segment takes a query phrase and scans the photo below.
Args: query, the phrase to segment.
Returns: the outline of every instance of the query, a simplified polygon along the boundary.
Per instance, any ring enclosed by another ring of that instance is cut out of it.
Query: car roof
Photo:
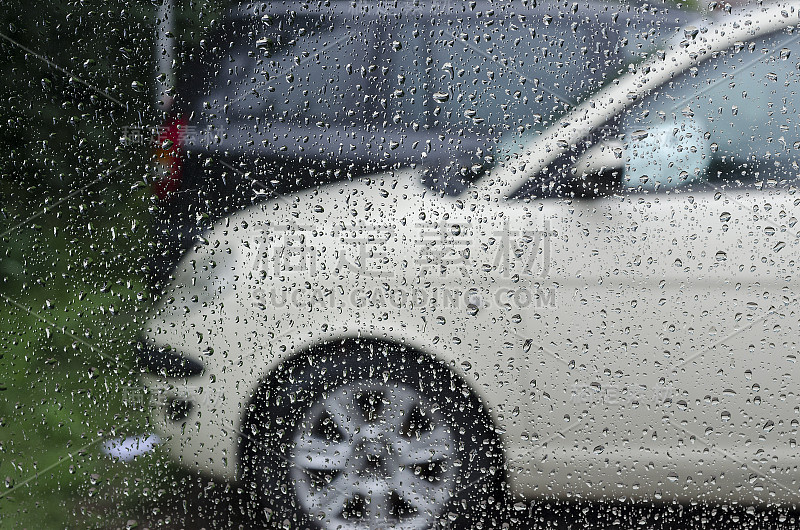
[[[673,78],[677,74],[701,63],[707,59],[739,42],[744,42],[800,24],[800,9],[791,3],[776,3],[720,18],[700,21],[697,27],[688,26],[682,37],[668,44],[666,49],[654,51],[635,72],[624,75],[585,100],[571,112],[559,119],[557,123],[520,149],[519,155],[508,160],[489,175],[475,182],[473,187],[480,195],[498,198],[510,196],[531,178],[558,158],[595,128],[607,122],[647,93]]]

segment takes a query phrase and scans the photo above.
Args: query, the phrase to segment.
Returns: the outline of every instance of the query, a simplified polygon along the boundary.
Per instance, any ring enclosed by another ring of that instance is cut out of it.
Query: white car
[[[270,518],[320,528],[428,527],[437,522],[490,526],[505,483],[516,498],[631,499],[758,504],[800,502],[800,384],[798,380],[798,230],[800,155],[800,12],[795,4],[762,6],[740,15],[690,27],[667,49],[656,53],[565,115],[546,132],[519,140],[489,173],[455,197],[423,187],[414,168],[326,186],[269,201],[226,217],[185,256],[163,301],[146,323],[143,344],[153,418],[170,453],[187,467],[256,488]]]

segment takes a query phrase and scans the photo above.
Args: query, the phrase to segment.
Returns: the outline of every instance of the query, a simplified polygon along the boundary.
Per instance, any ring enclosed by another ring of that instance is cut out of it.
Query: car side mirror
[[[646,191],[668,190],[677,188],[704,178],[712,157],[710,141],[706,137],[707,128],[698,120],[692,117],[681,117],[676,124],[660,124],[632,131],[626,131],[624,148],[625,168],[623,179],[623,187],[629,190]]]

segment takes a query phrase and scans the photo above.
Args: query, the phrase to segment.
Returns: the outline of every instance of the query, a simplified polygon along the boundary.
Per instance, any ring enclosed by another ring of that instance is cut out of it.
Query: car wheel
[[[504,482],[503,463],[499,442],[486,411],[462,381],[437,361],[409,350],[381,343],[351,341],[291,363],[262,388],[252,410],[245,453],[251,478],[271,525],[281,524],[322,529],[369,528],[412,528],[489,526],[499,516]]]

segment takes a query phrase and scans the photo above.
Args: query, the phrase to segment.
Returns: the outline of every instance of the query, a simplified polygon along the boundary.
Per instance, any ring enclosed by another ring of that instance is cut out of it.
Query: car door
[[[782,33],[738,45],[701,65],[673,78],[601,130],[608,148],[622,148],[622,164],[602,176],[618,183],[614,194],[597,198],[543,200],[541,205],[553,231],[548,281],[557,286],[555,308],[525,312],[523,335],[539,349],[529,364],[545,406],[534,407],[531,421],[541,440],[531,448],[558,489],[614,491],[623,484],[660,495],[669,493],[681,497],[703,494],[720,497],[742,487],[753,500],[794,494],[799,388],[793,376],[797,345],[796,280],[796,190],[800,143],[798,116],[798,36]],[[612,478],[598,481],[591,469],[606,465]],[[561,164],[561,178],[571,167],[569,162]]]

